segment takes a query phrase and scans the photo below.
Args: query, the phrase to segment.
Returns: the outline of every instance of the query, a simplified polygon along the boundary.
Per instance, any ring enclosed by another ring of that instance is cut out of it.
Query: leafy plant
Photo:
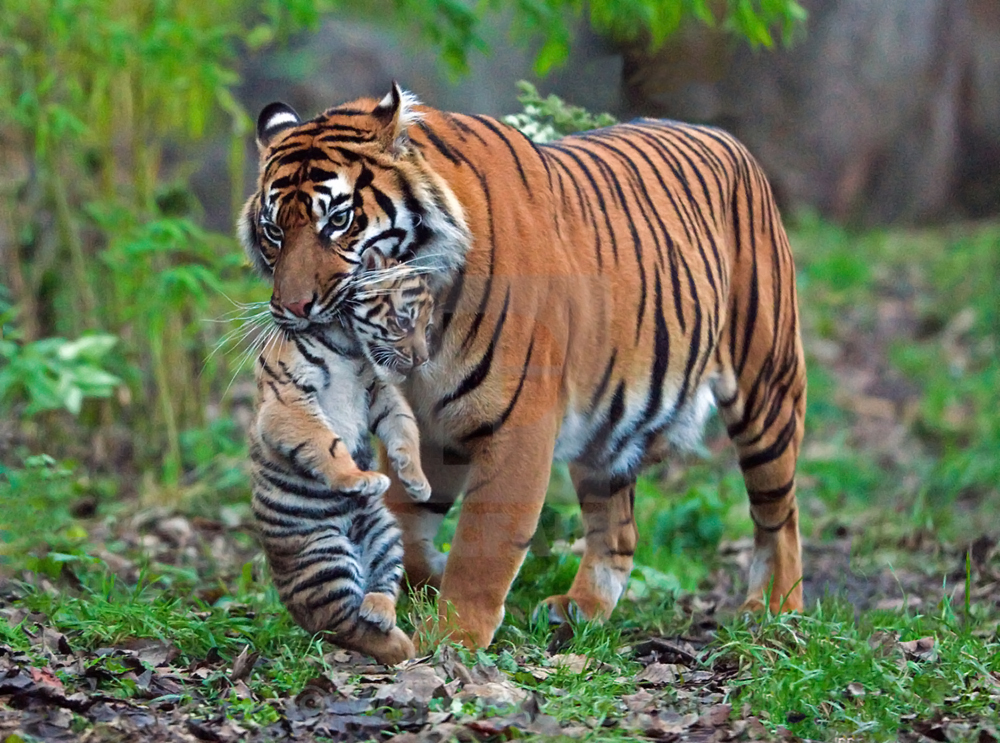
[[[554,94],[542,99],[533,83],[523,80],[516,83],[519,90],[518,100],[524,108],[522,113],[505,116],[504,121],[520,130],[527,136],[537,142],[549,142],[572,133],[616,124],[616,119],[608,113],[592,114],[583,108],[569,104]]]
[[[0,359],[4,360],[0,368],[0,409],[9,409],[15,401],[24,400],[28,402],[22,414],[29,416],[42,411],[64,409],[75,415],[80,411],[85,398],[108,398],[122,381],[101,366],[104,359],[117,342],[116,337],[106,334],[83,336],[73,341],[55,337],[20,344],[11,338],[0,338]]]

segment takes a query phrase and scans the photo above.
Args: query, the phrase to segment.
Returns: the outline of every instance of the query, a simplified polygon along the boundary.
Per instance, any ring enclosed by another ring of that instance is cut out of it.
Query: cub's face
[[[433,189],[421,168],[422,158],[408,143],[406,128],[417,118],[406,95],[397,87],[381,101],[364,100],[331,110],[306,123],[286,104],[271,104],[262,111],[256,131],[261,155],[259,189],[246,203],[237,230],[253,266],[274,283],[270,309],[278,324],[293,330],[331,322],[349,299],[361,271],[361,255],[373,249],[395,260],[410,260],[434,237],[435,218],[424,204],[435,206]]]
[[[364,254],[365,276],[352,302],[351,323],[365,353],[382,377],[399,383],[405,375],[428,360],[430,339],[433,329],[433,316],[434,302],[425,280],[410,267],[390,259],[381,259],[374,265],[372,256],[378,255],[374,250]]]

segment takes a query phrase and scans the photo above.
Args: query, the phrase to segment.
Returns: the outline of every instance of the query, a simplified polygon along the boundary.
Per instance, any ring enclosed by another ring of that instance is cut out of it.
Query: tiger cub
[[[420,466],[418,431],[412,410],[392,381],[427,360],[427,339],[434,304],[422,278],[375,254],[365,257],[366,272],[350,306],[346,331],[338,324],[289,335],[260,354],[256,369],[259,408],[250,435],[253,510],[280,598],[295,620],[309,632],[326,631],[334,643],[369,654],[384,663],[396,663],[415,655],[411,640],[395,624],[396,599],[402,575],[400,534],[395,521],[381,501],[390,479],[373,470],[369,431],[379,436],[402,483],[414,500],[426,501],[432,492]]]

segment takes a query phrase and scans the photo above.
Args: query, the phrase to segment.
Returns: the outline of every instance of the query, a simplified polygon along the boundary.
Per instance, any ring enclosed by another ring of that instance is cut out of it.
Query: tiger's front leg
[[[442,581],[438,602],[438,619],[444,631],[471,648],[488,646],[504,617],[504,601],[524,559],[537,525],[549,480],[556,430],[554,416],[547,415],[541,421],[505,428],[477,447],[473,457],[471,475]]]

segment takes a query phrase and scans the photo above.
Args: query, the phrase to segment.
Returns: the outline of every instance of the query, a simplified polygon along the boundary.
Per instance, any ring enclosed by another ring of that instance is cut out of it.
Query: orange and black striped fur
[[[298,623],[311,632],[325,631],[340,645],[368,653],[383,662],[396,663],[413,655],[412,642],[395,624],[396,599],[402,574],[402,547],[396,522],[381,500],[390,480],[372,469],[369,430],[374,431],[385,445],[389,458],[413,499],[425,500],[432,494],[420,466],[419,435],[412,411],[396,387],[383,378],[398,376],[426,360],[426,327],[433,304],[419,275],[381,260],[364,278],[349,311],[348,332],[336,325],[299,330],[266,347],[256,366],[259,408],[251,433],[252,505],[280,598]]]
[[[440,586],[442,617],[451,603],[454,629],[469,645],[487,645],[504,615],[504,601],[537,525],[553,458],[569,462],[582,509],[587,549],[569,592],[544,600],[551,618],[609,616],[624,590],[638,536],[633,514],[635,476],[642,467],[697,439],[704,417],[716,405],[737,448],[756,529],[747,607],[802,608],[795,466],[803,431],[805,380],[791,251],[767,179],[743,146],[719,129],[645,118],[539,145],[494,119],[422,108],[395,86],[385,98],[349,102],[304,122],[283,103],[267,107],[257,122],[261,161],[259,188],[246,205],[238,230],[250,256],[273,285],[272,312],[278,323],[306,327],[329,323],[349,300],[363,251],[371,246],[424,272],[438,304],[431,359],[401,386],[419,421],[423,467],[434,491],[428,503],[412,503],[395,481],[386,496],[402,527],[408,580]],[[434,550],[432,539],[448,507],[461,492],[466,496],[448,557]]]

